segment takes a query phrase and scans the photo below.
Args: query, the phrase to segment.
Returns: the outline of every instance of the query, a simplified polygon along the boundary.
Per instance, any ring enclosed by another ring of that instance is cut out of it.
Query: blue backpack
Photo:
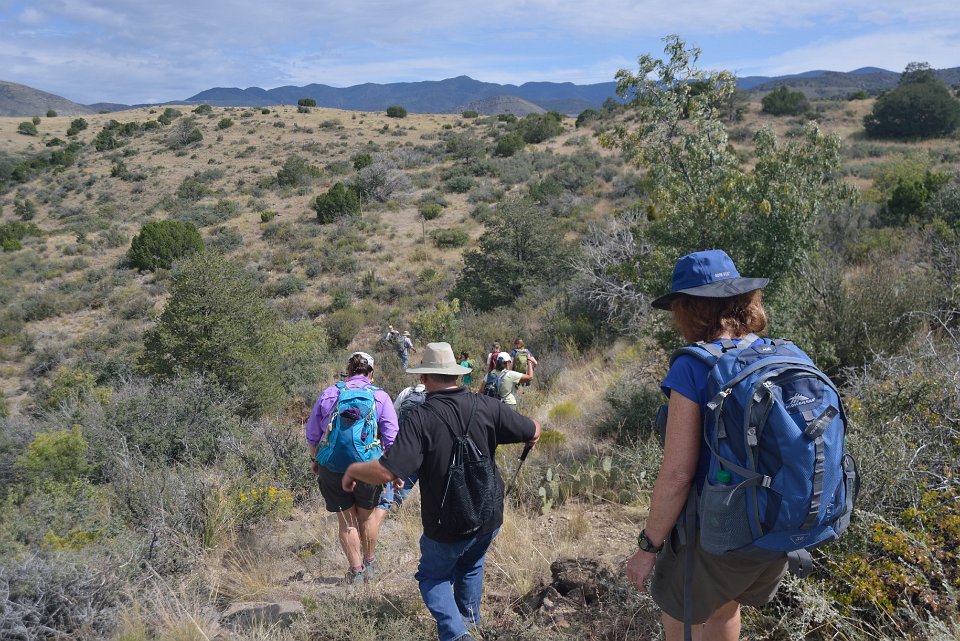
[[[859,487],[857,464],[845,448],[846,418],[837,388],[804,352],[785,339],[763,340],[753,334],[737,342],[726,340],[719,346],[703,342],[676,350],[670,361],[685,353],[709,365],[707,407],[703,421],[704,442],[709,449],[709,466],[705,478],[693,488],[681,529],[688,532],[699,518],[701,548],[710,553],[749,552],[759,559],[787,556],[793,573],[805,577],[813,568],[808,550],[838,538],[848,527]]]
[[[374,394],[379,388],[370,384],[358,389],[348,388],[343,381],[337,383],[338,397],[324,436],[318,447],[316,458],[319,464],[334,472],[343,473],[351,463],[380,459],[383,451],[378,435],[376,409]]]

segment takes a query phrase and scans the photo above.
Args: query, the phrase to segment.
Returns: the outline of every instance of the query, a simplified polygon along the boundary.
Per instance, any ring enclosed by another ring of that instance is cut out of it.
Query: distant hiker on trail
[[[492,379],[488,378],[485,388],[485,394],[497,398],[513,409],[517,410],[518,402],[516,395],[516,388],[521,384],[531,381],[534,376],[532,362],[528,361],[526,374],[511,370],[512,359],[509,353],[501,352],[497,357],[497,368],[492,374]]]
[[[488,374],[496,370],[496,358],[501,352],[501,345],[498,341],[491,344],[491,352],[488,353],[486,360],[486,369]]]
[[[846,528],[857,482],[855,464],[849,470],[843,450],[844,417],[836,387],[789,341],[758,338],[768,325],[761,292],[768,279],[741,277],[729,256],[719,249],[682,256],[675,265],[671,292],[654,300],[652,307],[671,311],[677,329],[692,345],[677,351],[661,388],[668,397],[662,464],[654,486],[645,528],[638,535],[639,550],[627,561],[628,579],[642,592],[651,576],[650,593],[659,607],[666,641],[676,641],[685,637],[730,641],[740,638],[740,605],[762,606],[772,600],[788,567],[788,555],[800,557],[792,546],[831,540]],[[758,496],[766,498],[766,509],[748,504]],[[811,525],[828,518],[829,524],[815,531]],[[756,383],[738,386],[757,371]],[[806,482],[807,491],[789,486]],[[781,518],[795,521],[781,529]],[[733,418],[736,411],[753,422]]]
[[[402,369],[407,370],[409,363],[409,353],[418,351],[413,346],[409,331],[405,331],[397,338],[396,345],[397,352],[400,360]]]
[[[350,490],[360,482],[375,484],[397,481],[417,472],[421,485],[423,535],[420,540],[421,557],[416,576],[424,602],[437,622],[439,641],[473,641],[472,633],[480,622],[480,608],[486,554],[503,521],[504,483],[495,462],[496,446],[501,444],[526,442],[532,448],[542,430],[537,422],[505,408],[503,404],[473,393],[457,385],[457,378],[468,371],[458,364],[448,343],[431,343],[426,346],[421,366],[406,370],[418,375],[427,392],[427,402],[410,414],[390,451],[378,460],[351,465],[343,477],[343,490]],[[466,501],[467,496],[477,497],[477,501]]]
[[[461,350],[459,360],[459,366],[470,369],[470,372],[463,375],[462,380],[463,385],[469,390],[472,388],[472,373],[474,365],[472,361],[469,358],[469,353]]]
[[[526,374],[528,370],[527,364],[530,363],[530,371],[532,374],[538,364],[537,360],[529,350],[525,348],[524,341],[519,337],[515,339],[514,348],[510,353],[513,360],[512,370]]]
[[[353,352],[346,366],[346,380],[326,388],[318,400],[306,424],[305,435],[310,447],[311,469],[317,480],[327,511],[338,514],[339,540],[348,562],[347,583],[355,584],[373,577],[375,570],[375,548],[383,515],[374,515],[382,489],[379,485],[360,483],[346,493],[342,486],[343,472],[354,462],[375,460],[393,444],[398,430],[397,416],[392,401],[386,392],[372,385],[374,358],[365,352]]]

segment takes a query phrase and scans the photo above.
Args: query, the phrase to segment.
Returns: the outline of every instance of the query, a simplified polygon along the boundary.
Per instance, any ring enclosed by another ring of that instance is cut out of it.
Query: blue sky
[[[318,83],[341,87],[369,82],[436,80],[464,74],[482,81],[519,84],[530,81],[610,82],[619,68],[634,69],[638,54],[662,52],[662,37],[673,32],[702,49],[702,67],[730,70],[741,76],[786,74],[818,69],[845,71],[871,65],[899,72],[910,61],[926,61],[936,68],[960,66],[960,3],[955,0],[846,0],[801,0],[795,3],[749,2],[738,0],[596,0],[576,2],[553,0],[339,0],[0,0],[0,80],[22,83],[82,103],[100,102],[143,103],[182,99],[213,86],[268,88]]]

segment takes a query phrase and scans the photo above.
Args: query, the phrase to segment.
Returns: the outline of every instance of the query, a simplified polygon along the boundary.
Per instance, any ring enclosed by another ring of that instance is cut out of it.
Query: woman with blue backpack
[[[345,492],[342,487],[343,474],[351,463],[377,460],[393,443],[398,432],[397,414],[389,394],[372,384],[374,357],[364,352],[354,352],[347,362],[345,379],[325,389],[315,405],[305,427],[305,435],[310,448],[311,469],[317,480],[327,511],[338,515],[339,540],[349,564],[345,582],[352,584],[370,580],[375,572],[375,548],[383,514],[376,514],[383,486],[358,483],[353,492]]]
[[[708,410],[708,365],[692,355],[682,354],[674,360],[660,388],[669,397],[662,464],[653,491],[647,521],[638,538],[639,549],[627,562],[627,576],[641,592],[652,575],[650,594],[661,609],[666,641],[674,641],[685,637],[684,625],[701,627],[702,639],[736,641],[740,632],[740,604],[762,606],[772,599],[787,568],[786,557],[758,561],[747,555],[715,555],[706,553],[700,544],[700,524],[681,539],[677,526],[694,485],[702,486],[710,453],[705,443],[702,418]],[[672,311],[675,325],[687,342],[715,344],[720,350],[749,336],[751,344],[768,325],[761,292],[768,279],[740,277],[730,257],[721,250],[696,252],[678,259],[674,270],[671,292],[652,301],[653,308]],[[688,581],[691,571],[696,580]]]

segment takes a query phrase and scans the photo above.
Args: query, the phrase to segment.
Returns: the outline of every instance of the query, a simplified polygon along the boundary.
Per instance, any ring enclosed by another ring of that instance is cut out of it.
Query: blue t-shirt
[[[707,398],[708,391],[707,386],[710,368],[703,361],[692,355],[682,354],[674,362],[660,386],[663,393],[669,397],[673,390],[684,397],[697,403],[700,409],[701,422],[705,414],[707,404],[711,399]],[[709,460],[709,450],[706,443],[701,440],[701,446],[696,475],[698,487],[700,487],[707,471]],[[720,347],[720,339],[712,343]]]

